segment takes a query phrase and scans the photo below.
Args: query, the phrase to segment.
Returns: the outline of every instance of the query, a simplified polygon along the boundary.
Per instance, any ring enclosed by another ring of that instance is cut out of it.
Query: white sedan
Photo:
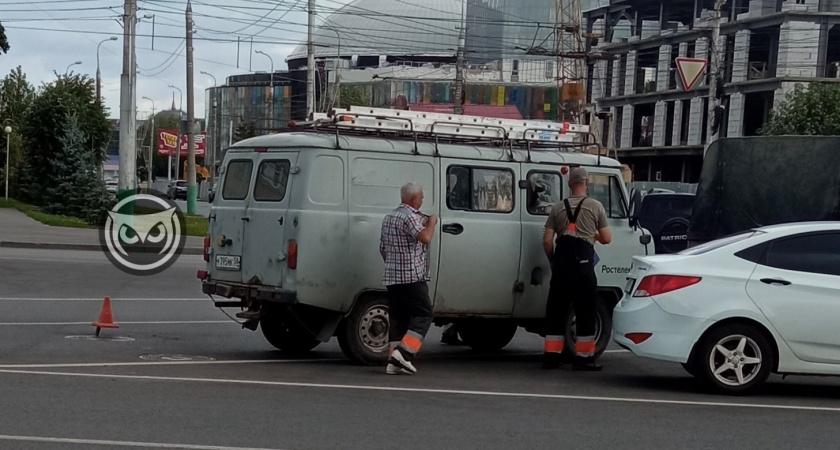
[[[810,222],[760,228],[694,247],[677,254],[634,258],[624,296],[614,310],[613,338],[619,345],[642,357],[681,363],[688,372],[718,391],[730,394],[745,394],[753,392],[765,382],[770,373],[812,375],[840,375],[840,222]]]

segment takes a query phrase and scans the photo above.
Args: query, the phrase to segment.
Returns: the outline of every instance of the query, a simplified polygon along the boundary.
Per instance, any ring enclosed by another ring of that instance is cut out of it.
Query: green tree
[[[4,129],[7,124],[14,129],[9,141],[10,159],[9,177],[11,194],[16,196],[19,176],[19,170],[22,160],[23,141],[20,128],[27,111],[31,106],[35,96],[35,89],[29,82],[19,66],[0,82],[0,123]],[[5,161],[6,146],[4,141],[0,153],[0,160]],[[4,165],[2,172],[2,179],[4,183],[7,169]]]
[[[339,108],[346,108],[349,106],[371,106],[372,98],[366,86],[360,86],[346,85],[340,87],[340,97]]]
[[[68,117],[63,128],[63,134],[59,139],[61,146],[60,152],[51,162],[53,178],[52,183],[47,189],[48,201],[44,208],[47,213],[71,216],[80,218],[91,224],[98,224],[107,210],[108,203],[105,185],[95,161],[96,155],[86,149],[86,137],[80,127],[78,118],[75,114]]]
[[[787,94],[784,101],[777,105],[771,113],[767,121],[759,132],[762,135],[840,135],[840,84],[830,83],[811,83],[807,88],[801,84],[797,84],[794,89]]]
[[[237,142],[257,136],[256,125],[255,121],[251,120],[245,120],[241,118],[237,126],[234,131],[233,142]]]
[[[61,76],[55,81],[44,85],[25,115],[21,128],[25,148],[24,161],[20,179],[22,200],[41,206],[53,203],[61,199],[52,199],[49,189],[54,183],[55,176],[53,160],[63,157],[64,148],[62,140],[69,117],[75,116],[83,137],[83,151],[89,155],[88,160],[99,173],[105,158],[105,151],[112,133],[112,126],[108,120],[105,108],[95,100],[94,81],[85,75]]]
[[[0,23],[0,52],[4,53],[5,55],[10,49],[10,47],[5,33],[5,29],[2,25],[2,23]]]

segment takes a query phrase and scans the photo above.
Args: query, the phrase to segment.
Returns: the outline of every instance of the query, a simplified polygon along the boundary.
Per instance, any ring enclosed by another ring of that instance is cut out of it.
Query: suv
[[[695,195],[686,193],[652,193],[645,196],[641,201],[641,206],[635,212],[634,218],[641,227],[651,231],[656,254],[672,254],[688,248],[688,236],[689,220],[691,216]]]
[[[187,181],[181,180],[177,180],[179,181],[173,182],[169,185],[167,195],[168,199],[173,200],[181,199],[186,200],[187,198]]]

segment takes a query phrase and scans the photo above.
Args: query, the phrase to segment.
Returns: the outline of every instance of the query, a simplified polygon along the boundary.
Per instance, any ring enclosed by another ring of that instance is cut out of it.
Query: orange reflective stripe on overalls
[[[576,341],[575,350],[577,356],[584,357],[591,357],[595,355],[596,351],[596,344],[595,337],[593,336],[591,337],[578,337]]]
[[[400,344],[401,348],[402,347],[413,354],[415,354],[419,352],[422,346],[422,336],[410,330],[403,338]]]
[[[544,349],[544,353],[562,353],[564,349],[564,336],[546,336],[545,340]]]

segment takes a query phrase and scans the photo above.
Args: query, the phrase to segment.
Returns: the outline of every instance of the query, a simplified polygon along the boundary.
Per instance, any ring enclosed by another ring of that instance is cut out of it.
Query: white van
[[[569,195],[567,175],[571,167],[586,166],[591,178],[590,196],[604,203],[613,232],[613,244],[596,247],[599,284],[598,354],[604,350],[610,339],[612,309],[621,297],[633,256],[647,254],[648,234],[631,223],[626,192],[617,160],[568,150],[558,151],[572,140],[568,126],[556,131],[527,123],[457,116],[451,120],[494,121],[497,125],[446,124],[431,115],[410,119],[382,116],[395,113],[367,109],[372,114],[336,115],[320,119],[317,129],[254,137],[229,147],[220,168],[219,189],[213,201],[205,249],[206,271],[199,271],[203,292],[212,296],[218,307],[261,308],[260,327],[270,344],[287,351],[307,351],[335,336],[348,358],[368,365],[385,362],[388,343],[388,306],[381,283],[383,263],[378,250],[382,218],[400,203],[400,187],[411,180],[424,186],[423,213],[439,215],[441,222],[430,247],[431,269],[430,291],[437,325],[456,323],[464,343],[478,350],[499,350],[508,344],[519,327],[541,335],[551,271],[542,247],[543,228],[551,205]],[[381,136],[395,126],[411,132]],[[572,342],[574,327],[569,325],[567,335]],[[430,128],[434,129],[434,139],[425,139]]]

